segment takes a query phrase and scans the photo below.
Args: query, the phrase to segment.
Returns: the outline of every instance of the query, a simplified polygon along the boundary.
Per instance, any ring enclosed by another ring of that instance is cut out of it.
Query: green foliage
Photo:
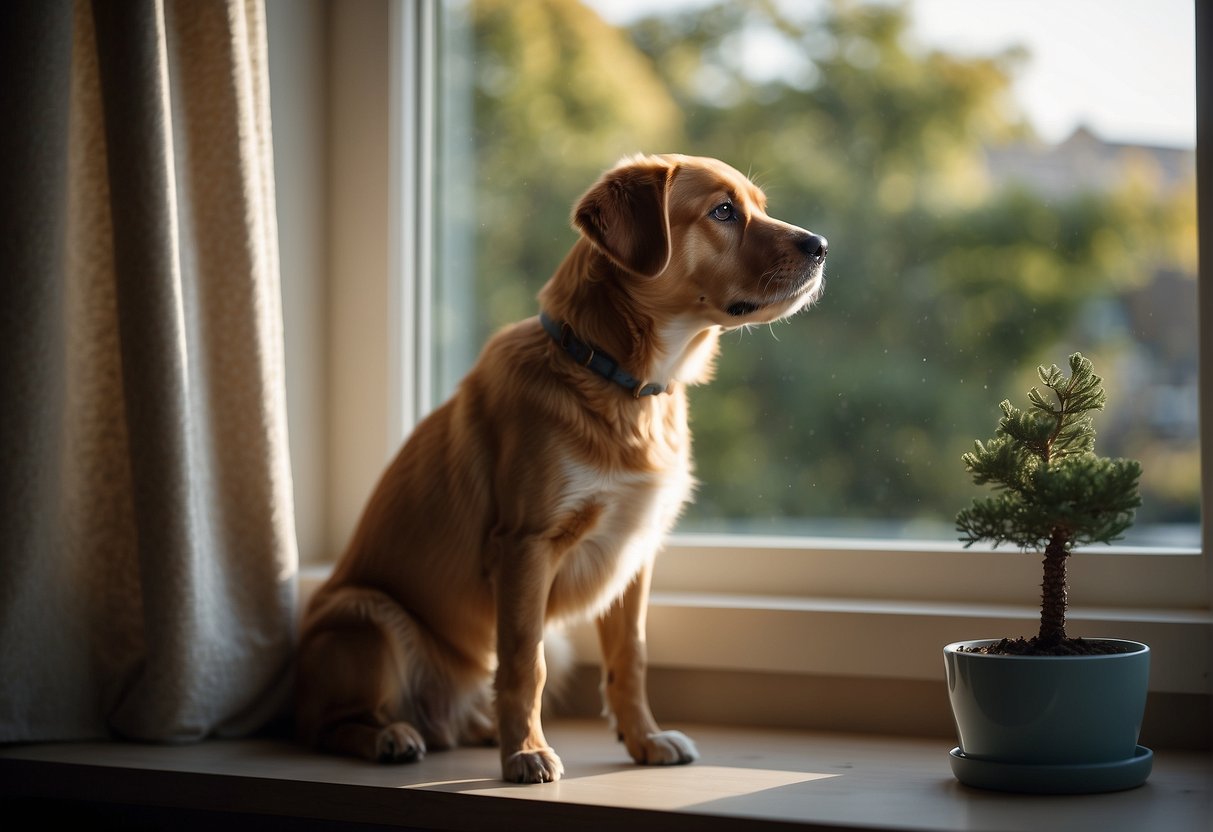
[[[576,237],[568,222],[572,203],[606,167],[628,153],[672,151],[681,144],[681,114],[646,57],[636,52],[625,34],[611,26],[582,4],[568,0],[475,0],[471,5],[472,68],[476,175],[473,226],[477,232],[476,297],[485,301],[482,312],[484,338],[502,323],[535,314],[534,297]]]
[[[1094,453],[1095,433],[1091,412],[1104,409],[1106,398],[1102,378],[1093,372],[1092,363],[1078,352],[1070,356],[1070,377],[1055,365],[1038,369],[1039,378],[1049,394],[1032,387],[1028,395],[1030,409],[1021,411],[1008,401],[1001,402],[1002,417],[994,437],[961,457],[975,484],[991,486],[999,493],[980,499],[957,514],[956,527],[967,547],[979,541],[1015,544],[1024,549],[1042,549],[1051,541],[1061,541],[1068,551],[1078,545],[1116,541],[1131,524],[1140,501],[1137,487],[1142,467],[1134,460],[1101,458]]]
[[[904,525],[947,518],[965,494],[963,484],[939,473],[939,461],[952,457],[983,420],[986,390],[1010,384],[1014,368],[1035,360],[1068,330],[1091,295],[1136,282],[1148,272],[1129,243],[1132,223],[1122,203],[1089,195],[1052,199],[1020,189],[996,192],[985,187],[979,161],[983,146],[1026,134],[1027,128],[1008,104],[1011,81],[1024,56],[1016,51],[976,59],[910,50],[906,6],[830,3],[821,17],[793,17],[793,6],[753,2],[727,4],[704,13],[650,18],[634,27],[636,42],[652,59],[682,108],[694,151],[720,156],[752,171],[768,193],[772,214],[825,234],[832,241],[826,292],[821,305],[787,325],[725,338],[716,382],[691,391],[700,489],[686,521],[719,526],[719,518],[850,517],[871,522],[892,518]],[[790,52],[810,59],[803,76],[785,81],[749,77],[733,38],[746,26],[784,40]],[[759,430],[748,431],[726,418],[734,399],[753,398]],[[728,79],[725,86],[702,87],[718,70]]]
[[[455,172],[471,179],[470,197],[449,201],[476,242],[465,273],[476,303],[475,332],[451,312],[450,345],[480,345],[497,326],[535,312],[535,295],[575,239],[568,225],[569,206],[600,171],[626,153],[676,151],[720,157],[752,176],[767,191],[772,215],[826,235],[831,242],[825,296],[815,309],[785,324],[725,336],[715,382],[691,390],[699,489],[682,528],[738,526],[791,529],[800,518],[854,518],[869,534],[877,521],[932,524],[931,533],[947,530],[955,507],[968,499],[968,484],[941,471],[985,428],[989,390],[1018,388],[1017,367],[1034,366],[1061,338],[1103,361],[1118,345],[1084,338],[1074,325],[1089,300],[1139,284],[1158,261],[1144,259],[1142,241],[1172,239],[1178,215],[1150,193],[1048,197],[1023,189],[993,189],[985,177],[982,149],[1031,132],[1010,104],[1011,83],[1026,57],[1020,50],[977,57],[913,49],[908,4],[834,2],[805,4],[736,0],[671,13],[655,2],[653,15],[619,31],[575,0],[469,0],[467,75],[473,79],[471,142],[477,164]],[[755,75],[738,40],[752,35],[789,60],[783,75]],[[1150,508],[1190,522],[1197,512],[1191,477],[1167,501],[1151,497]]]

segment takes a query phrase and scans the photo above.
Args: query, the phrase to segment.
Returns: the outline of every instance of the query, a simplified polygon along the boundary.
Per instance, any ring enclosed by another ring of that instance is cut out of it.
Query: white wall
[[[280,253],[290,450],[294,481],[296,527],[302,561],[311,563],[325,554],[328,492],[326,456],[328,413],[325,385],[328,340],[325,320],[327,253],[326,141],[326,63],[325,0],[267,0],[268,55]]]
[[[391,281],[389,125],[390,77],[390,25],[388,0],[346,0],[331,4],[327,23],[330,49],[328,158],[329,238],[329,289],[327,315],[330,340],[328,377],[330,439],[327,458],[329,490],[328,545],[334,558],[340,553],[401,433],[391,422],[391,394],[399,389],[399,380],[393,378],[391,334],[395,326]]]
[[[300,556],[304,566],[333,561],[340,553],[400,431],[389,424],[390,328],[388,202],[389,0],[266,0],[286,359],[288,413]]]

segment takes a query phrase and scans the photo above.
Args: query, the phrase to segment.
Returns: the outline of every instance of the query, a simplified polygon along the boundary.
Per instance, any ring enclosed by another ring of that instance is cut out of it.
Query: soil
[[[1044,644],[1036,637],[1025,639],[1021,637],[1014,639],[1003,639],[988,646],[972,648],[963,648],[964,652],[1000,655],[1043,656],[1096,655],[1106,655],[1132,652],[1135,648],[1127,644],[1095,640],[1085,640],[1081,638],[1068,638],[1052,644]]]

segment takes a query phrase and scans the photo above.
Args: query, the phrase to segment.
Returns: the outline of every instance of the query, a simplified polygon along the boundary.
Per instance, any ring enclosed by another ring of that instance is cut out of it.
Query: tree
[[[572,204],[603,170],[623,156],[641,151],[667,152],[682,144],[681,114],[647,57],[638,53],[624,33],[575,0],[475,0],[471,5],[471,51],[466,54],[473,90],[471,130],[474,167],[459,161],[475,173],[475,197],[468,201],[477,238],[475,276],[482,339],[501,324],[535,314],[535,293],[545,283],[577,236],[568,223]]]
[[[1044,551],[1040,629],[1029,648],[1034,652],[1076,652],[1065,628],[1067,601],[1067,560],[1076,546],[1116,541],[1131,524],[1141,501],[1137,490],[1141,467],[1136,460],[1103,458],[1094,453],[1095,433],[1091,412],[1104,409],[1106,398],[1102,378],[1094,373],[1092,362],[1076,352],[1069,359],[1071,375],[1067,378],[1057,366],[1037,368],[1040,381],[1052,394],[1052,398],[1033,386],[1028,395],[1031,407],[1024,412],[1005,399],[1000,405],[1003,415],[993,439],[975,443],[975,449],[962,458],[976,485],[991,485],[999,494],[978,499],[957,514],[956,527],[967,547],[982,541]]]
[[[460,172],[476,183],[467,199],[452,199],[476,241],[467,272],[477,304],[475,337],[450,325],[454,345],[478,346],[496,326],[535,312],[534,296],[574,240],[566,219],[572,201],[602,169],[626,153],[671,151],[716,156],[751,174],[769,195],[771,214],[826,235],[832,243],[823,302],[784,325],[726,336],[715,382],[691,390],[699,490],[683,526],[826,532],[820,518],[853,517],[863,534],[898,533],[947,534],[954,507],[969,496],[967,484],[940,472],[941,461],[960,455],[986,419],[987,391],[1019,384],[1020,368],[1034,366],[1062,339],[1102,361],[1117,345],[1083,336],[1074,325],[1091,298],[1141,283],[1153,270],[1139,242],[1170,239],[1175,217],[1154,209],[1150,193],[1124,198],[1087,194],[1057,200],[1024,190],[997,190],[987,181],[982,154],[988,145],[1030,135],[1030,128],[1010,104],[1011,83],[1025,55],[1015,51],[977,58],[915,49],[909,37],[910,5],[837,0],[813,5],[737,0],[683,12],[662,10],[620,31],[575,0],[470,0],[471,45],[466,58],[475,93],[469,138],[477,164]],[[786,58],[780,73],[760,75],[747,63],[747,41]]]
[[[864,534],[878,534],[881,522],[892,521],[895,531],[944,533],[953,506],[966,495],[964,484],[939,473],[939,462],[961,452],[984,419],[985,391],[1015,382],[1020,367],[1035,364],[1062,339],[1106,357],[1119,346],[1099,333],[1076,332],[1075,323],[1093,299],[1141,284],[1154,271],[1144,241],[1171,239],[1171,220],[1150,212],[1151,197],[1083,193],[1060,199],[1021,189],[995,189],[984,170],[984,148],[1032,135],[1010,100],[1011,84],[1026,55],[1019,50],[977,58],[915,49],[909,34],[910,5],[851,2],[800,5],[752,0],[651,17],[631,27],[636,43],[652,60],[684,113],[689,148],[751,170],[769,195],[771,214],[822,233],[832,242],[824,298],[812,311],[774,329],[726,337],[716,381],[690,393],[701,488],[686,517],[693,523],[722,526],[721,518],[750,518],[744,527],[816,531],[830,526],[797,522],[797,518],[851,517]],[[788,71],[773,76],[752,74],[742,45],[759,38],[765,50],[788,58]]]

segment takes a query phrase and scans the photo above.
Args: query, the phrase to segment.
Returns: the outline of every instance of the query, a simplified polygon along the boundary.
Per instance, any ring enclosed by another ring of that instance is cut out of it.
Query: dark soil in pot
[[[1066,638],[1046,643],[1039,636],[1028,639],[1023,638],[1009,639],[1005,638],[995,643],[979,647],[961,648],[962,652],[998,655],[1042,656],[1073,656],[1107,655],[1133,652],[1136,648],[1123,642],[1114,641],[1088,640],[1080,638]]]

